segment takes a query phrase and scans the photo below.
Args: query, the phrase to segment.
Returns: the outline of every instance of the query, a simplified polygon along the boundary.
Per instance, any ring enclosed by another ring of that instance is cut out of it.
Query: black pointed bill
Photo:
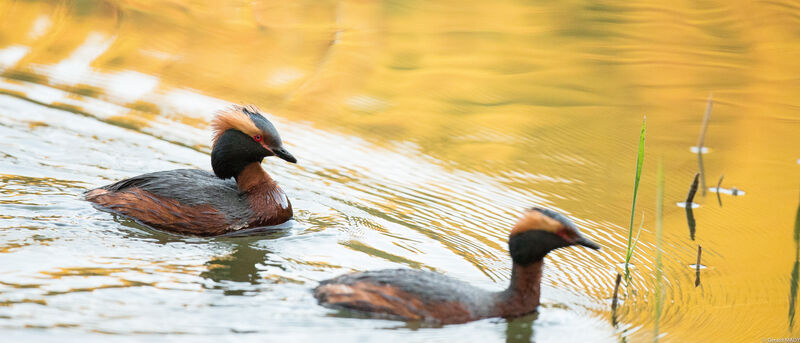
[[[601,247],[596,243],[582,236],[579,236],[572,244],[584,246],[595,250],[599,250]]]
[[[295,157],[291,154],[290,154],[285,148],[281,147],[280,148],[274,149],[272,151],[275,155],[276,156],[288,162],[292,163],[296,163],[297,161]]]

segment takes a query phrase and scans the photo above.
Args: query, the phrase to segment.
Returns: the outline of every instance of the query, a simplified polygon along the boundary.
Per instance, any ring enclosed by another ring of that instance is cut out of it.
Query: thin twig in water
[[[716,189],[716,193],[718,201],[720,207],[722,207],[722,204],[720,194],[721,183],[722,183],[724,177],[724,173],[720,178],[717,185]]]
[[[704,197],[706,194],[706,189],[705,174],[703,170],[702,159],[703,150],[705,137],[710,117],[713,104],[712,95],[710,92],[708,99],[706,110],[704,116],[700,134],[698,138],[697,148],[698,150],[698,163],[701,176],[702,194]]]
[[[697,259],[696,264],[696,278],[695,285],[696,287],[700,285],[700,279],[701,257],[702,249],[701,245],[698,245]]]
[[[701,150],[704,145],[704,141],[707,128],[711,113],[713,102],[712,98],[712,94],[710,94],[707,103],[707,107],[704,116],[700,134],[698,138],[697,148],[701,151]]]
[[[687,207],[691,207],[696,193],[698,188],[698,181],[700,174],[701,173],[696,173],[693,181],[691,185],[685,202],[685,206]]]
[[[796,308],[795,307],[798,289],[798,280],[800,280],[800,205],[798,205],[795,221],[794,232],[793,236],[795,244],[795,260],[791,274],[789,312],[788,311],[789,325],[789,330],[792,331],[793,327]]]
[[[622,276],[621,274],[617,273],[612,301],[612,306],[611,308],[613,313],[616,310],[618,301],[618,294]]]
[[[696,222],[694,218],[692,204],[693,206],[693,200],[697,190],[698,184],[699,173],[696,173],[685,202],[685,207],[687,222],[690,232],[690,238],[695,241]]]
[[[699,152],[697,156],[698,164],[698,173],[700,176],[701,183],[703,188],[702,193],[703,197],[705,197],[706,193],[705,184],[706,186],[705,179],[705,175],[703,157],[702,151],[700,154]]]
[[[691,206],[686,206],[685,209],[687,220],[687,224],[689,228],[690,232],[690,237],[693,242],[695,240],[696,226],[696,221],[693,214],[693,210]]]

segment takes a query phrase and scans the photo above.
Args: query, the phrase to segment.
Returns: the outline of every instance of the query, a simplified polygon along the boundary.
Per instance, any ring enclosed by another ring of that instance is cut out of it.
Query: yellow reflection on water
[[[575,1],[548,3],[457,1],[208,1],[119,1],[0,2],[0,70],[4,79],[46,85],[68,91],[73,99],[101,99],[116,106],[105,119],[137,130],[166,120],[205,129],[205,117],[183,111],[186,103],[202,105],[215,102],[188,94],[198,93],[235,102],[250,102],[287,119],[364,138],[378,144],[412,143],[419,151],[454,171],[465,170],[482,173],[525,194],[542,195],[601,233],[606,250],[598,260],[612,269],[621,260],[632,185],[637,129],[644,114],[648,119],[647,155],[640,203],[646,217],[641,249],[636,256],[635,290],[622,306],[620,322],[652,328],[652,256],[655,181],[654,162],[662,155],[665,161],[667,206],[683,199],[697,166],[689,147],[695,143],[707,96],[713,92],[715,104],[706,143],[713,151],[705,156],[708,183],[725,174],[725,186],[746,189],[746,197],[726,197],[720,209],[714,197],[698,198],[696,241],[690,238],[683,208],[665,208],[664,257],[666,300],[660,327],[666,341],[752,341],[798,335],[787,291],[796,295],[796,249],[792,237],[798,194],[800,111],[796,98],[800,91],[800,7],[790,1],[672,1],[660,4]],[[586,277],[587,293],[599,300],[609,295],[614,280]],[[416,200],[400,193],[388,207],[412,221]],[[693,264],[698,243],[704,248],[702,284],[695,288]],[[452,230],[495,247],[497,242],[471,227]],[[62,99],[48,104],[78,112],[93,110],[73,107]],[[632,333],[634,341],[650,339],[651,330],[643,329]],[[486,256],[461,252],[465,258],[478,265]],[[353,242],[351,248],[362,252],[371,249]],[[1,89],[3,93],[26,97],[11,89]],[[605,308],[596,310],[599,316],[610,316]]]

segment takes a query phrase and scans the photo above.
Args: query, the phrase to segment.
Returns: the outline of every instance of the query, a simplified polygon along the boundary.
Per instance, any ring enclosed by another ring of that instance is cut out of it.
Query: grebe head
[[[535,262],[541,261],[548,252],[559,248],[574,245],[581,245],[595,250],[600,249],[599,245],[582,236],[577,227],[566,217],[552,210],[539,208],[531,208],[525,212],[523,216],[514,226],[509,236],[509,249],[513,262],[523,266]]]
[[[276,156],[290,163],[296,163],[296,159],[283,147],[280,136],[272,123],[268,120],[253,106],[234,106],[229,109],[221,112],[214,118],[212,125],[215,133],[211,156],[213,169],[216,176],[224,179],[237,176],[248,164],[255,162],[260,163],[265,157]]]

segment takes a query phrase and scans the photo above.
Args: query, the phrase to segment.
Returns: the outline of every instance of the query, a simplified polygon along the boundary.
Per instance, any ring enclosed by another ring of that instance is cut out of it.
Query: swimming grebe
[[[599,245],[582,236],[575,225],[564,216],[549,209],[534,208],[527,211],[511,230],[509,241],[509,249],[513,263],[510,285],[505,291],[490,292],[438,273],[408,269],[393,269],[361,272],[344,275],[323,281],[314,290],[314,295],[323,306],[339,309],[349,309],[372,317],[403,320],[414,320],[442,324],[462,323],[483,318],[494,317],[514,318],[535,312],[539,304],[541,276],[544,256],[552,250],[572,245],[580,245],[599,250]]]
[[[291,203],[281,189],[262,168],[260,164],[265,157],[274,156],[295,164],[297,160],[283,147],[281,139],[276,129],[255,107],[234,106],[217,114],[212,123],[215,134],[212,144],[211,162],[214,173],[195,169],[181,169],[144,174],[89,191],[86,195],[87,200],[97,204],[103,209],[129,216],[142,223],[155,228],[176,233],[203,236],[212,236],[229,233],[248,228],[281,224],[292,218],[293,213]]]

